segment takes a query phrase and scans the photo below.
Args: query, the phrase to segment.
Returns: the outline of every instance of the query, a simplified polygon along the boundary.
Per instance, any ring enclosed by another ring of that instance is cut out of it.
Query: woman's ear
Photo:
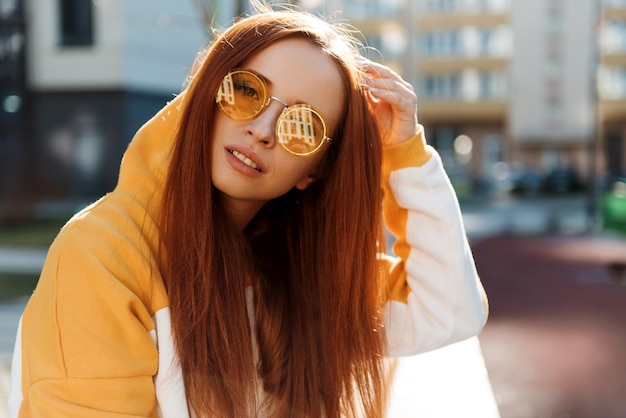
[[[299,181],[295,186],[298,190],[304,190],[311,184],[315,181],[315,178],[313,173],[311,173]]]

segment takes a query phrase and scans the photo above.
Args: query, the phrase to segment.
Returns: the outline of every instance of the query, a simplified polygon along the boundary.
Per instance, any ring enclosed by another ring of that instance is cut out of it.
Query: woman
[[[359,57],[355,42],[348,32],[304,13],[264,9],[232,26],[205,51],[185,91],[162,110],[137,133],[124,157],[117,189],[70,220],[53,243],[39,283],[23,315],[14,361],[12,409],[21,416],[102,417],[106,416],[225,417],[263,416],[296,417],[384,416],[389,379],[384,357],[419,353],[478,334],[486,318],[486,300],[467,244],[456,200],[436,152],[427,146],[416,116],[416,97],[411,86],[388,68]],[[389,231],[396,236],[395,257],[383,255],[382,216]]]

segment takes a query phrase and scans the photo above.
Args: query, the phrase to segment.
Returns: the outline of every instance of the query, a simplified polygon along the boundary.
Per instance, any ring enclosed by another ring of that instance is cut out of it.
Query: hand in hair
[[[377,121],[380,130],[384,145],[393,145],[404,141],[415,135],[419,130],[417,118],[417,96],[411,84],[406,81],[399,75],[388,67],[361,57],[359,61],[367,76],[366,84],[369,92],[368,97],[373,113]]]

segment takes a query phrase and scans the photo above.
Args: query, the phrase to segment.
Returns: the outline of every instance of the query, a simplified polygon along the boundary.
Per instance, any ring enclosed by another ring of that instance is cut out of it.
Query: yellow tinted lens
[[[308,105],[296,105],[288,108],[282,113],[278,120],[276,129],[278,140],[285,149],[290,152],[297,155],[308,155],[318,150],[322,145],[326,137],[326,126],[320,114]]]
[[[263,108],[267,100],[267,91],[264,83],[259,77],[252,73],[245,71],[233,71],[225,77],[216,95],[216,101],[222,110],[230,117],[237,120],[249,119],[255,117]]]

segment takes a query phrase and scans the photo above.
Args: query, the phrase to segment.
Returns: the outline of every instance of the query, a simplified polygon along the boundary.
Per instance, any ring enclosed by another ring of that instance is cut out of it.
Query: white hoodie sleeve
[[[477,335],[485,324],[488,310],[487,300],[475,267],[474,261],[465,233],[458,201],[438,155],[424,140],[423,129],[418,134],[404,143],[385,148],[383,168],[384,214],[386,227],[395,237],[394,251],[395,257],[386,256],[385,263],[388,270],[389,299],[385,307],[385,324],[388,342],[388,354],[392,356],[410,355],[429,351]]]

